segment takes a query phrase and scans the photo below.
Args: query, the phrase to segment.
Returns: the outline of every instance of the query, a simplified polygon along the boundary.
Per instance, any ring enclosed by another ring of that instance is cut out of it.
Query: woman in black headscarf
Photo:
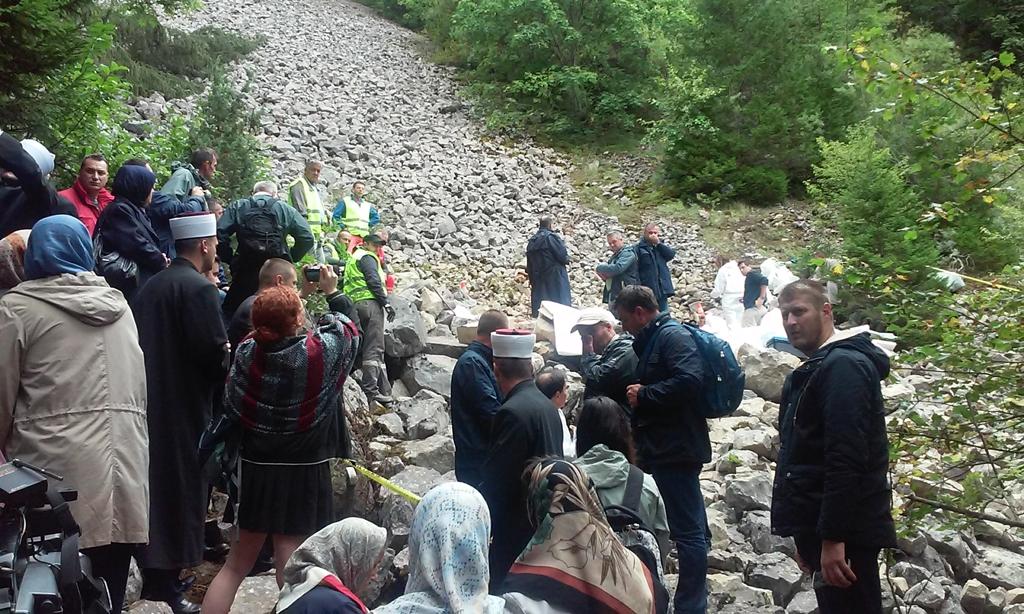
[[[118,170],[113,183],[114,201],[103,210],[96,227],[96,240],[102,243],[104,254],[114,252],[137,265],[138,271],[136,275],[127,279],[118,275],[112,275],[100,269],[110,285],[122,291],[130,303],[139,288],[152,276],[166,267],[169,261],[158,247],[159,241],[145,210],[151,201],[156,178],[152,171],[144,166],[125,165]]]

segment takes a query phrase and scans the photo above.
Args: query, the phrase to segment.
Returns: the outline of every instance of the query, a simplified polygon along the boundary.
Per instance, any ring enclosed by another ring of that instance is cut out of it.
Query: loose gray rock
[[[428,468],[443,474],[453,470],[454,466],[454,454],[455,448],[452,438],[446,435],[436,434],[422,440],[405,442],[401,447],[403,460],[409,465]]]
[[[963,587],[961,593],[960,605],[967,614],[983,614],[987,600],[989,589],[978,580],[972,579],[966,582]]]
[[[424,439],[432,435],[445,432],[449,428],[450,420],[445,399],[440,395],[427,389],[423,389],[416,393],[413,397],[399,400],[394,403],[394,408],[404,423],[404,427],[409,439]]]
[[[975,577],[990,588],[1000,587],[1008,590],[1016,588],[1024,587],[1024,556],[996,546],[979,544],[979,550],[976,564],[974,570]]]
[[[770,553],[755,559],[751,568],[746,576],[746,583],[752,586],[772,590],[775,605],[786,606],[791,598],[804,583],[805,578],[803,573],[792,558],[782,553]]]
[[[818,614],[819,611],[816,596],[813,591],[810,590],[797,593],[790,602],[786,609],[786,614]]]
[[[404,358],[412,356],[422,351],[426,344],[428,332],[419,312],[409,300],[399,295],[394,295],[388,299],[395,311],[395,320],[385,323],[385,352],[387,356],[398,358]]]
[[[765,473],[754,472],[745,473],[725,476],[725,502],[739,511],[760,510],[770,510],[770,506],[772,487],[772,482]]]
[[[800,360],[794,355],[767,348],[757,348],[748,344],[744,344],[737,353],[737,358],[744,371],[746,378],[746,388],[756,393],[759,397],[777,403],[781,400],[782,388],[786,377],[800,364]]]
[[[448,400],[451,395],[451,379],[456,360],[447,356],[431,355],[417,355],[411,359],[403,380],[410,391],[418,392],[419,390],[426,389],[441,395]]]

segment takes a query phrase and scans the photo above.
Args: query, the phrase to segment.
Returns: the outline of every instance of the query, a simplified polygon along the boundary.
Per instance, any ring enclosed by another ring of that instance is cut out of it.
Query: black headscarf
[[[147,199],[154,188],[156,178],[152,171],[143,166],[125,165],[118,170],[113,183],[113,192],[116,197],[130,202],[140,208],[144,207]]]

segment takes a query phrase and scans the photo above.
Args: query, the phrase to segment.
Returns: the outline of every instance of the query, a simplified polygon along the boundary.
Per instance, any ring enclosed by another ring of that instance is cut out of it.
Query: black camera
[[[304,269],[304,276],[307,281],[313,283],[318,283],[320,279],[321,266],[331,266],[338,277],[341,278],[343,274],[343,268],[338,265],[319,265],[314,267],[309,267]]]
[[[105,581],[92,577],[92,567],[88,557],[80,553],[78,545],[80,529],[72,516],[68,502],[78,499],[75,489],[52,489],[47,477],[60,481],[61,476],[19,460],[0,465],[0,501],[4,506],[0,514],[0,614],[110,614],[110,597]]]

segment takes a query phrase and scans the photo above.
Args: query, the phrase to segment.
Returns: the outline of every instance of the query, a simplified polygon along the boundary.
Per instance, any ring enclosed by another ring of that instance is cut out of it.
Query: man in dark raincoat
[[[570,285],[566,267],[569,261],[567,250],[563,239],[552,230],[552,217],[545,216],[540,219],[539,229],[529,240],[527,246],[527,263],[526,270],[531,286],[531,315],[537,317],[541,302],[547,300],[566,305],[571,305]]]
[[[140,291],[133,307],[146,364],[148,405],[147,414],[150,438],[150,542],[140,551],[139,561],[144,577],[143,597],[168,603],[175,614],[199,612],[199,606],[188,601],[183,594],[188,585],[179,581],[181,571],[202,562],[208,490],[198,455],[199,438],[211,418],[213,398],[227,375],[228,345],[216,287],[202,275],[213,268],[217,244],[215,214],[205,213],[171,219],[170,226],[178,255],[167,268],[150,279]]]

